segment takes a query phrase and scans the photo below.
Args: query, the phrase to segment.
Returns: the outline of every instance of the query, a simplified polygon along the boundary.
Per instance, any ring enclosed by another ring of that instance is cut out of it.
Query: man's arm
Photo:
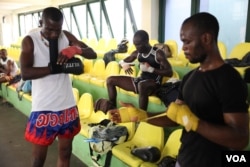
[[[97,57],[97,55],[95,51],[90,47],[86,44],[81,41],[78,40],[74,35],[67,31],[64,31],[64,32],[67,37],[69,41],[69,45],[72,46],[74,46],[78,48],[79,49],[80,49],[78,53],[80,55],[88,59],[96,59]]]
[[[173,106],[178,108],[169,109],[172,107],[168,107],[167,113],[166,114],[169,118],[175,122],[177,122],[183,126],[187,129],[192,130],[198,133],[207,139],[213,142],[231,149],[239,150],[244,149],[247,145],[249,141],[249,115],[250,114],[241,112],[229,113],[224,113],[224,118],[225,124],[223,125],[217,125],[210,123],[207,122],[196,117],[189,109],[189,111],[185,110],[188,108],[181,108],[177,106],[185,105],[182,100],[177,99],[175,103],[180,105],[171,105],[169,106]]]
[[[40,78],[50,74],[50,70],[49,67],[33,67],[34,57],[33,53],[34,47],[33,41],[32,40],[30,36],[26,36],[22,41],[21,47],[22,47],[21,51],[20,60],[21,73],[23,80],[27,80]]]
[[[130,75],[133,74],[133,69],[130,67],[135,65],[133,62],[136,60],[137,56],[137,51],[132,52],[129,56],[128,56],[124,59],[119,62],[119,64],[123,69],[125,72],[125,73]]]
[[[160,69],[154,69],[154,73],[155,73],[162,76],[171,77],[173,74],[172,66],[170,64],[167,60],[166,56],[164,52],[162,50],[158,49],[157,52],[156,57],[157,55],[157,60],[160,64]]]
[[[197,132],[209,140],[213,142],[233,149],[238,150],[244,149],[247,145],[249,141],[249,114],[247,113],[225,113],[224,115],[225,125],[216,125],[200,120],[198,125]]]

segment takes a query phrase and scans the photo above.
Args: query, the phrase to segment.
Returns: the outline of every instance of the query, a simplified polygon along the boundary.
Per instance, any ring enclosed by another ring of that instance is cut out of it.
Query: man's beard
[[[190,63],[194,64],[199,63],[201,63],[206,59],[207,55],[208,54],[203,53],[205,54],[198,55],[200,56],[195,56],[194,58],[190,60]]]

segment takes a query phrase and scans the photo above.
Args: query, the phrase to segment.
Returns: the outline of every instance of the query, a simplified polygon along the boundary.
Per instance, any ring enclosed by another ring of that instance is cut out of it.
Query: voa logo
[[[227,162],[247,162],[247,161],[244,155],[226,155]]]

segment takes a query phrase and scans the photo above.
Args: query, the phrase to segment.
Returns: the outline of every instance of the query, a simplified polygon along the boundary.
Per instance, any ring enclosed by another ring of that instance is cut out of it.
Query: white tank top
[[[4,62],[1,58],[0,61],[0,62],[4,67],[6,70],[7,66],[7,62],[9,61],[13,62],[13,65],[11,70],[10,75],[14,77],[14,76],[18,74],[19,70],[17,63],[12,59],[7,56],[7,58]]]
[[[72,86],[71,80],[68,74],[60,73],[62,74],[58,74],[48,75],[44,77],[37,79],[32,80],[32,112],[39,111],[58,111],[66,109],[76,105],[76,103],[73,95]],[[34,62],[33,67],[43,67],[48,66],[50,59],[49,51],[48,42],[45,38],[42,38],[40,31],[36,31],[29,34],[33,40],[34,46]],[[68,39],[63,32],[62,32],[58,40],[58,51],[60,52],[63,48],[68,47],[69,43]]]

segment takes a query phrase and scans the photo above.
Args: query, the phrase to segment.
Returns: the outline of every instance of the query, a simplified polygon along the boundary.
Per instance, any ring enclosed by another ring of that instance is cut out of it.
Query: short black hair
[[[47,7],[49,8],[45,8],[42,13],[42,18],[43,20],[48,19],[50,19],[56,22],[63,20],[63,15],[61,11],[57,8],[53,7]]]
[[[195,14],[191,16],[185,20],[184,20],[183,24],[190,23],[198,30],[203,33],[206,32],[208,32],[214,35],[215,40],[217,41],[219,30],[219,24],[217,18],[211,14],[206,12],[201,12],[196,14]]]
[[[137,36],[139,36],[140,37],[142,41],[149,41],[149,37],[148,33],[144,30],[139,30],[135,32],[134,37]]]

